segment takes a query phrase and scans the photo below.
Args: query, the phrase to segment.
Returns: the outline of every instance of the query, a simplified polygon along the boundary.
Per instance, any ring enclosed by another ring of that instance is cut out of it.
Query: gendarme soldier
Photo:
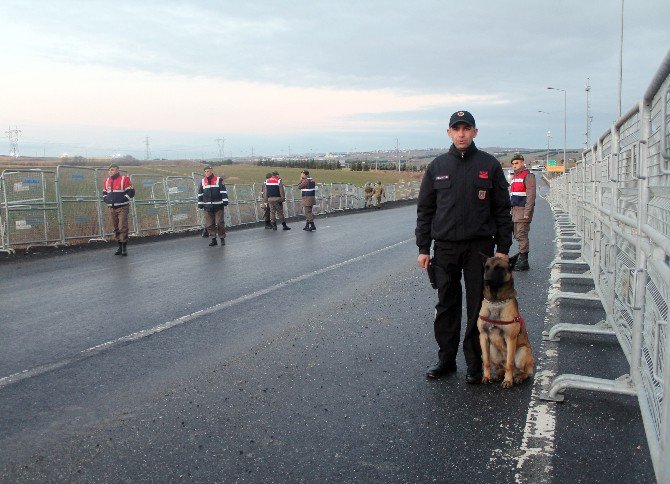
[[[103,187],[103,201],[107,203],[114,230],[115,238],[118,244],[118,248],[114,254],[117,255],[127,256],[128,224],[130,200],[136,195],[129,176],[119,174],[119,166],[116,164],[110,164],[108,171],[109,177],[104,180]]]
[[[313,178],[309,176],[309,170],[302,170],[300,177],[301,179],[298,187],[301,191],[301,205],[304,211],[306,222],[306,224],[303,230],[308,231],[315,231],[316,229],[313,216],[313,207],[316,203],[316,184]]]
[[[285,200],[285,194],[283,182],[279,177],[278,172],[273,172],[272,177],[267,179],[263,187],[263,201],[270,206],[270,214],[272,229],[277,231],[277,218],[281,221],[283,230],[290,230],[290,227],[286,224],[282,204]]]
[[[211,165],[204,168],[204,177],[201,181],[198,191],[198,208],[203,209],[205,217],[205,226],[211,239],[209,246],[217,246],[217,232],[221,241],[221,245],[225,245],[225,239],[226,235],[224,217],[224,207],[228,205],[227,190],[222,178],[214,175]]]

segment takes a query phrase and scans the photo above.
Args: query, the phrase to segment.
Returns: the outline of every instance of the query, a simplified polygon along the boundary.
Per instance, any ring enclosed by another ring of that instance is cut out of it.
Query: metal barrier
[[[97,182],[104,177],[99,173],[104,171],[97,168],[93,168],[63,165],[59,165],[56,169],[56,175],[55,179],[57,196],[59,207],[59,223],[62,235],[61,242],[74,239],[78,240],[85,239],[92,240],[104,238],[104,221],[102,206],[100,202],[102,183]]]
[[[107,174],[107,169],[65,165],[58,165],[55,170],[6,169],[0,175],[0,252],[13,253],[16,248],[34,245],[57,245],[80,241],[107,240],[113,233],[106,206],[102,200],[102,186]],[[131,174],[130,178],[136,193],[130,205],[129,230],[131,235],[136,236],[200,229],[205,221],[201,210],[197,210],[197,191],[202,175],[193,172],[191,176],[163,176],[148,174]],[[225,211],[226,226],[234,226],[256,223],[262,219],[264,208],[261,195],[261,184],[227,185],[229,204]],[[347,184],[317,184],[314,215],[363,208],[362,188]],[[283,205],[286,218],[302,215],[301,193],[296,185],[286,185],[286,201]],[[397,191],[392,184],[385,186],[386,193],[403,193],[403,197],[385,198],[389,200],[417,198],[419,182],[402,183]]]
[[[560,401],[566,388],[578,388],[637,396],[656,476],[659,482],[670,482],[670,352],[668,334],[668,307],[670,300],[670,157],[669,145],[670,57],[669,51],[642,99],[601,136],[593,147],[585,151],[576,166],[560,177],[549,181],[551,189],[549,200],[556,218],[557,241],[559,253],[553,264],[561,266],[560,280],[578,277],[593,279],[594,290],[587,293],[559,293],[558,298],[583,299],[587,296],[602,303],[607,319],[593,324],[557,324],[545,337],[557,342],[556,334],[565,331],[615,335],[629,364],[630,372],[613,380],[568,374],[558,375],[542,398]],[[583,273],[564,271],[573,261],[591,269]],[[570,249],[578,256],[570,258]]]
[[[7,169],[2,172],[3,207],[4,217],[3,223],[4,227],[3,239],[5,248],[20,245],[28,246],[38,244],[59,244],[62,240],[62,235],[59,228],[59,215],[60,209],[57,198],[54,171],[18,169]]]

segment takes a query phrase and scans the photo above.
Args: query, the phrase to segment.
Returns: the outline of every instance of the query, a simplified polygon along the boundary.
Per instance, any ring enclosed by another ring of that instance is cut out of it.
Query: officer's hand
[[[426,254],[419,254],[417,261],[419,266],[423,269],[427,269],[429,265],[430,259],[430,255]]]
[[[504,254],[499,252],[497,252],[493,255],[496,257],[500,257],[506,260],[509,260],[509,256],[508,254]]]

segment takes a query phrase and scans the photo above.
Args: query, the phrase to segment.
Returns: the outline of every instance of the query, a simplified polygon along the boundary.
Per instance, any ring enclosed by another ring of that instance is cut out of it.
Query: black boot
[[[310,226],[310,222],[306,222],[306,224],[304,228],[303,229],[303,230],[308,231],[312,230],[311,229]]]
[[[268,229],[272,229],[273,227],[271,222],[269,221],[265,221],[265,227],[263,228]]]
[[[124,256],[127,256],[127,242],[123,242],[125,243],[122,243],[122,248],[121,246],[122,254],[120,255]]]
[[[118,247],[114,255],[121,255],[122,253],[122,243],[120,242],[118,242]]]
[[[316,226],[315,226],[314,222],[310,222],[311,227],[310,229],[311,231],[315,231],[316,230]]]
[[[205,227],[205,229],[203,229],[202,234],[201,233],[202,238],[207,238],[208,236],[208,231]]]
[[[218,245],[216,237],[214,237],[208,245],[211,247],[212,246],[216,246]]]
[[[225,238],[221,238],[220,241],[220,243],[223,247],[225,244]]]
[[[286,222],[282,222],[283,230],[291,230],[291,228],[287,226]]]
[[[272,228],[272,230],[276,230],[275,231],[277,230],[277,226],[276,222],[272,222],[271,224]]]
[[[528,271],[530,267],[529,268],[528,257],[528,253],[520,253],[517,261],[514,267],[514,271]]]

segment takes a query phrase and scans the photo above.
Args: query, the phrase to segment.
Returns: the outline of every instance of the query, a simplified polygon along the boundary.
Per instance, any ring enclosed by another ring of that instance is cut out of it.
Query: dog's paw
[[[502,384],[502,388],[510,388],[514,385],[513,384],[512,380],[509,380],[505,379]]]
[[[522,383],[529,377],[520,377],[518,376],[513,379],[515,385],[516,383],[517,385]]]
[[[482,384],[487,384],[491,382],[493,380],[488,376],[483,376],[482,379]]]

